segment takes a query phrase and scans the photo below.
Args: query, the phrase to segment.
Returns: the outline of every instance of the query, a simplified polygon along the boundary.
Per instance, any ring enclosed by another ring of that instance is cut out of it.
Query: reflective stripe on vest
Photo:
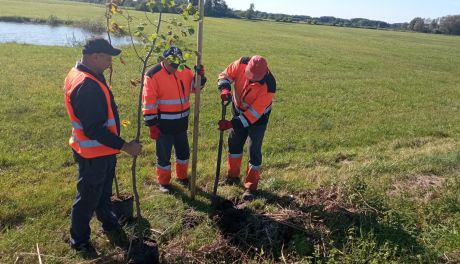
[[[235,93],[234,100],[235,98],[234,103],[237,106],[236,109],[240,114],[246,110],[241,109],[241,107],[236,103],[239,101],[241,101],[242,106],[248,109],[255,117],[259,119],[261,116],[253,107],[242,100],[240,100],[238,96]],[[265,114],[269,113],[272,109],[272,104],[271,104],[265,109],[266,110],[262,113]]]
[[[158,102],[154,104],[143,104],[143,109],[146,110],[151,110],[157,108],[158,104]]]
[[[144,121],[148,121],[152,120],[159,117],[157,116],[159,115],[154,114],[156,115],[148,115],[144,116]]]
[[[180,104],[178,105],[185,103],[189,101],[189,97],[184,97],[186,98],[174,99],[159,99],[157,100],[157,104],[162,104],[169,105]]]
[[[77,135],[72,135],[72,140],[76,142],[80,145],[81,148],[89,148],[93,147],[102,146],[102,145],[99,141],[95,140],[78,140],[76,136]]]
[[[73,128],[77,129],[81,129],[82,130],[83,128],[80,122],[76,121],[72,121],[71,123]],[[113,118],[109,120],[104,123],[104,126],[109,127],[117,124],[116,123],[116,122],[114,118]]]
[[[64,96],[66,108],[72,127],[72,135],[69,141],[69,144],[76,153],[85,158],[92,158],[116,154],[120,152],[119,150],[106,146],[95,140],[93,140],[87,137],[84,132],[83,127],[79,119],[75,116],[71,101],[71,96],[74,90],[81,85],[82,82],[86,79],[90,79],[94,81],[98,84],[104,95],[108,107],[107,112],[108,113],[107,120],[103,125],[112,133],[118,136],[118,131],[113,111],[112,104],[108,87],[102,82],[90,74],[79,70],[75,68],[72,68],[65,79],[64,88]]]
[[[171,120],[180,119],[189,116],[189,114],[190,110],[188,110],[182,113],[176,114],[161,113],[160,115],[160,119],[167,120]]]

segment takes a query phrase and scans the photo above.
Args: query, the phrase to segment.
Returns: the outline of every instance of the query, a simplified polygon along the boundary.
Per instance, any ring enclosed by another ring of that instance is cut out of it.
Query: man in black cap
[[[69,143],[73,151],[74,158],[78,165],[77,193],[71,211],[70,246],[85,256],[92,257],[98,255],[90,242],[90,221],[94,212],[102,224],[103,230],[115,245],[121,246],[127,242],[126,236],[111,209],[112,183],[115,175],[116,155],[122,150],[133,156],[137,156],[143,147],[135,141],[125,142],[120,136],[120,122],[116,104],[112,93],[103,75],[104,70],[112,66],[112,57],[120,54],[121,50],[113,47],[109,42],[102,38],[92,38],[87,41],[82,50],[83,56],[70,71],[65,80],[64,88],[66,109],[72,125],[72,133]]]

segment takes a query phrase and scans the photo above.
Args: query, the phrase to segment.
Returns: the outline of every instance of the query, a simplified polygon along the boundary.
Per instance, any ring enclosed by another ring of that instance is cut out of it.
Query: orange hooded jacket
[[[218,85],[224,89],[230,89],[232,83],[234,84],[234,88],[232,92],[232,99],[236,116],[232,121],[233,126],[248,127],[252,125],[256,125],[263,124],[268,122],[268,118],[272,108],[272,100],[276,90],[276,81],[270,70],[261,81],[251,82],[246,78],[245,70],[250,59],[250,57],[242,57],[231,64],[218,76]]]
[[[171,134],[179,133],[187,130],[188,126],[188,118],[190,110],[190,105],[189,101],[190,93],[194,91],[194,74],[192,70],[186,66],[184,70],[170,74],[164,67],[161,62],[151,68],[146,74],[144,80],[144,87],[142,99],[143,103],[143,107],[144,121],[147,126],[158,125],[162,133]]]

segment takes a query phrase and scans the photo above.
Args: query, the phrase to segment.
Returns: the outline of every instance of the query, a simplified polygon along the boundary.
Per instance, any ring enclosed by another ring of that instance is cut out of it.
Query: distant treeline
[[[224,0],[205,0],[205,4],[204,8],[205,16],[217,17],[242,18],[256,20],[266,20],[291,23],[303,23],[315,25],[324,25],[344,27],[352,27],[378,29],[389,29],[441,34],[460,35],[460,15],[447,16],[434,19],[416,17],[408,23],[389,23],[382,21],[373,20],[362,18],[344,19],[331,16],[314,17],[303,15],[291,15],[263,12],[255,10],[255,6],[251,3],[247,10],[234,10],[229,8]],[[122,5],[127,7],[131,7],[137,10],[147,11],[147,4],[148,0],[119,0]],[[175,0],[177,5],[191,2],[196,6],[199,0]],[[77,0],[79,1],[103,4],[107,2],[106,0]],[[177,8],[170,8],[162,12],[177,13]],[[159,11],[158,7],[155,11]]]

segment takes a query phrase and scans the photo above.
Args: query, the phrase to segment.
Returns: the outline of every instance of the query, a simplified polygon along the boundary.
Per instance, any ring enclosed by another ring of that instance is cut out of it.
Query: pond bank
[[[41,18],[36,18],[17,16],[0,16],[0,22],[28,23],[35,24],[41,24],[41,25],[45,24],[51,26],[56,26],[63,25],[77,27],[83,29],[92,33],[99,34],[106,32],[106,26],[104,21],[100,20],[84,19],[77,21],[59,19],[56,15],[50,15],[47,19]]]
[[[24,19],[28,22],[4,22],[0,21],[0,43],[13,43],[54,46],[81,46],[89,37],[98,36],[106,37],[105,31],[100,32],[100,31],[89,30],[85,28],[75,26],[75,24],[68,25],[44,23],[42,19],[40,23],[32,23],[30,19]],[[115,46],[130,45],[132,41],[127,37],[111,36],[112,42]]]

